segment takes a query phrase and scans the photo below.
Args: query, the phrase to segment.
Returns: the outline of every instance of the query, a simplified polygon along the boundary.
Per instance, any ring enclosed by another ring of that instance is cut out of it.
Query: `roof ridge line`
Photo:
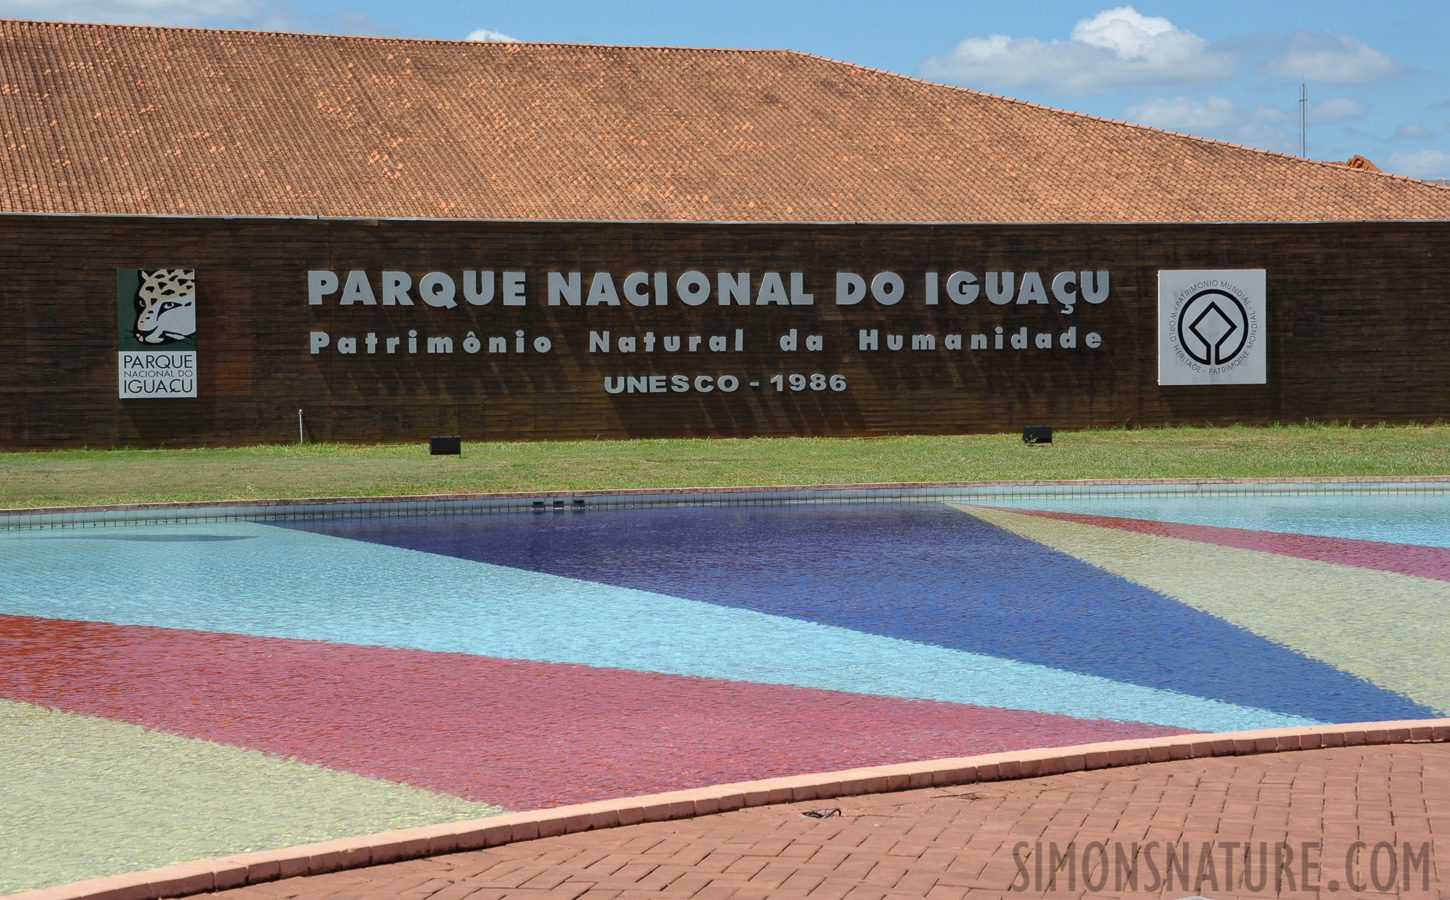
[[[1450,190],[1450,186],[1436,184],[1432,181],[1386,172],[1350,168],[1331,161],[1313,159],[1162,128],[1060,108],[1008,96],[871,67],[818,54],[795,50],[786,50],[787,53],[926,85],[1005,102],[1067,116],[1190,140],[1196,142],[1345,171],[1377,176]]]
[[[38,25],[65,28],[85,27],[180,32],[199,32],[250,35],[268,35],[313,38],[324,40],[401,41],[425,44],[510,45],[612,49],[765,54],[797,54],[801,52],[783,48],[744,48],[647,44],[614,44],[556,41],[478,41],[465,38],[445,38],[331,33],[327,32],[274,30],[255,28],[239,28],[59,20],[0,17],[0,27],[12,24]]]

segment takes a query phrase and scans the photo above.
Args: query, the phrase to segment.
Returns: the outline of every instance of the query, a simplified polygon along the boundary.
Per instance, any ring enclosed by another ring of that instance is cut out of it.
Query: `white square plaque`
[[[1158,274],[1158,385],[1249,385],[1266,383],[1266,271],[1262,269],[1234,270],[1160,270]]]

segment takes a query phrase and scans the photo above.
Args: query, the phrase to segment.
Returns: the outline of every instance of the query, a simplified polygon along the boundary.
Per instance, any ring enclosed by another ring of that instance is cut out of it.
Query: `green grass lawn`
[[[1421,475],[1450,473],[1450,426],[1361,428],[1326,424],[1261,428],[1166,428],[1058,433],[1054,445],[1027,447],[1017,435],[824,439],[665,440],[465,444],[462,457],[429,457],[426,445],[310,445],[201,450],[68,451],[0,454],[0,508],[136,502],[548,490],[749,485],[1028,479]]]

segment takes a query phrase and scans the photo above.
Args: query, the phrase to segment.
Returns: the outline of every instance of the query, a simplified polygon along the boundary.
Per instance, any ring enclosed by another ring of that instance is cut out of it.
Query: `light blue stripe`
[[[1079,717],[1148,722],[1207,732],[1311,724],[1311,720],[1030,664],[642,591],[251,523],[217,523],[20,533],[0,536],[0,613],[319,640],[569,663],[1009,708]],[[186,535],[244,538],[191,542]]]

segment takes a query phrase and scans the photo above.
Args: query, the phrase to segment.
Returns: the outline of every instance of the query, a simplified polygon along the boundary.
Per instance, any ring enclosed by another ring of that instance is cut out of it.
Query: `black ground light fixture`
[[[1053,429],[1050,425],[1024,426],[1022,439],[1025,444],[1051,444],[1053,440]]]
[[[448,436],[435,435],[430,437],[430,455],[461,455],[461,436],[456,435]]]

